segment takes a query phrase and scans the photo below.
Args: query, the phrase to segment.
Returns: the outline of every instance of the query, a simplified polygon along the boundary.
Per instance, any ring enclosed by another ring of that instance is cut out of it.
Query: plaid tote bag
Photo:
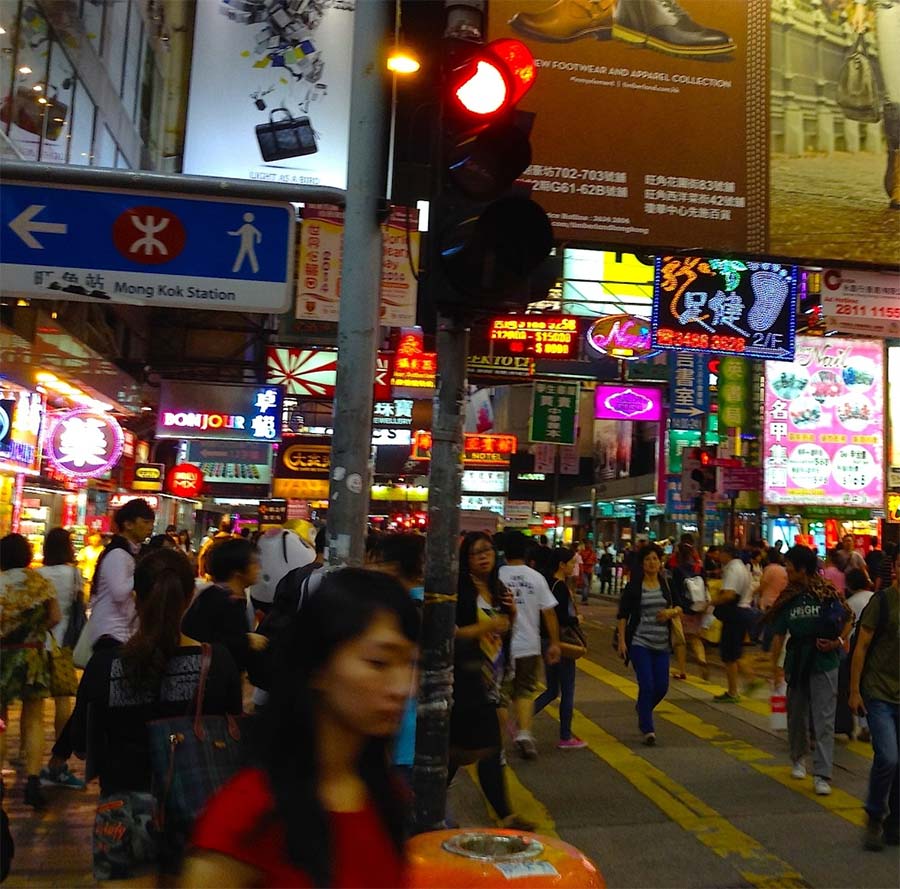
[[[192,714],[160,719],[148,723],[149,740],[154,794],[158,802],[157,818],[160,829],[189,831],[210,797],[236,773],[241,761],[241,732],[239,722],[234,715],[203,715],[203,702],[212,656],[211,646],[205,643],[202,647],[200,676]]]

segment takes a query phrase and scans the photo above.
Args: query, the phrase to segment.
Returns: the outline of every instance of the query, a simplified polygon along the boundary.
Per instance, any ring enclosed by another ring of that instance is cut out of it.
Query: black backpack
[[[261,655],[250,679],[256,687],[267,690],[270,686],[272,677],[274,654],[277,644],[290,627],[296,615],[301,609],[309,593],[309,582],[314,573],[324,567],[314,562],[291,570],[280,580],[276,588],[271,608],[259,624],[257,632],[269,638],[271,643]]]

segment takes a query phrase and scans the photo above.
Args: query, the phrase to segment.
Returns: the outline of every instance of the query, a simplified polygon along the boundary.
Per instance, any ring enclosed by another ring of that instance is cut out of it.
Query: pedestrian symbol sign
[[[0,208],[0,269],[3,293],[42,298],[94,301],[173,308],[189,308],[278,314],[289,309],[294,295],[293,269],[295,214],[291,204],[216,197],[203,197],[15,182],[2,184]]]
[[[575,443],[580,387],[578,383],[539,382],[534,382],[530,430],[530,440],[537,443],[558,444],[566,444],[570,445]]]

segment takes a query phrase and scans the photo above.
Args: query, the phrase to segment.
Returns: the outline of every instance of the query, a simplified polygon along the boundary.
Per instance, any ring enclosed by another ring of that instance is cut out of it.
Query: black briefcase
[[[283,106],[271,110],[268,122],[256,126],[256,136],[263,160],[269,162],[317,153],[315,134],[308,116],[295,117]],[[280,111],[283,116],[276,120],[275,115]]]

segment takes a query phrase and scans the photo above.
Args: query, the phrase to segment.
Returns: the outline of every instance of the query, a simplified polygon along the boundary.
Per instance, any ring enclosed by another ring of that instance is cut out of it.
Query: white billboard
[[[355,0],[323,2],[285,3],[281,0],[198,0],[197,4],[183,168],[185,173],[345,188],[348,150],[352,31]]]

